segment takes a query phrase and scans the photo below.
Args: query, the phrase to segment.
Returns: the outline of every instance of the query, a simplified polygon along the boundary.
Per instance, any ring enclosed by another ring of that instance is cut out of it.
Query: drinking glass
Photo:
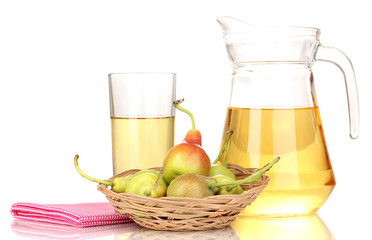
[[[112,139],[113,169],[114,175],[130,169],[143,169],[161,166],[164,159],[168,151],[174,144],[174,109],[173,102],[175,99],[176,77],[175,73],[110,73],[109,78],[110,106]]]

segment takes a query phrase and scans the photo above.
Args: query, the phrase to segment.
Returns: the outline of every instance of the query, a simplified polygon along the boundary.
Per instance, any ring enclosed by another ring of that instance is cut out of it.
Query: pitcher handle
[[[349,116],[350,138],[354,139],[358,138],[359,132],[359,105],[357,85],[353,66],[349,58],[340,50],[336,48],[332,47],[324,46],[320,44],[315,55],[315,60],[320,61],[329,62],[335,64],[342,72],[344,77],[346,89],[348,105]]]

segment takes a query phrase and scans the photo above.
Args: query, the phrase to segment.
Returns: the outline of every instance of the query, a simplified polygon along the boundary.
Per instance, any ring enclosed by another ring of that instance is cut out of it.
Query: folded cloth
[[[117,214],[111,204],[107,202],[97,203],[64,204],[44,204],[26,203],[20,202],[12,205],[11,210],[12,216],[19,219],[32,220],[42,222],[54,223],[68,225],[78,227],[82,227],[103,225],[129,222],[133,221],[126,215]]]

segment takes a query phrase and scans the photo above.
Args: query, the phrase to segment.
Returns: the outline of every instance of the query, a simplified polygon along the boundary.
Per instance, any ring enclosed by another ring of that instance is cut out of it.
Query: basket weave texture
[[[123,193],[117,193],[111,190],[106,185],[100,184],[97,187],[99,191],[105,194],[108,200],[119,214],[126,214],[142,227],[159,230],[184,231],[217,229],[227,227],[245,207],[251,204],[267,185],[270,179],[268,176],[263,175],[260,179],[255,182],[241,185],[244,191],[242,194],[222,195],[216,195],[204,198],[165,197],[156,198],[152,198],[135,194]],[[237,179],[245,178],[258,169],[244,168],[237,165],[229,164],[226,166],[236,175]],[[124,177],[133,174],[141,170],[133,169],[119,174],[107,180],[111,181],[117,177]],[[160,168],[152,168],[157,170]]]

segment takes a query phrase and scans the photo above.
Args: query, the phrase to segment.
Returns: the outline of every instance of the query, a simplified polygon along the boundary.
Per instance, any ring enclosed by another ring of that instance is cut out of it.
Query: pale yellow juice
[[[233,130],[229,152],[228,162],[251,168],[261,168],[279,155],[281,159],[267,174],[271,179],[269,184],[252,205],[241,213],[248,215],[269,215],[273,216],[296,215],[301,215],[315,213],[327,199],[335,185],[335,181],[328,155],[319,114],[317,106],[307,108],[281,109],[259,109],[237,108],[228,108],[226,118],[224,131]],[[221,142],[224,143],[224,137]]]
[[[161,118],[111,118],[112,139],[113,167],[114,175],[130,169],[144,169],[154,167],[159,167],[163,165],[163,161],[168,151],[174,144],[174,117],[165,117]]]

